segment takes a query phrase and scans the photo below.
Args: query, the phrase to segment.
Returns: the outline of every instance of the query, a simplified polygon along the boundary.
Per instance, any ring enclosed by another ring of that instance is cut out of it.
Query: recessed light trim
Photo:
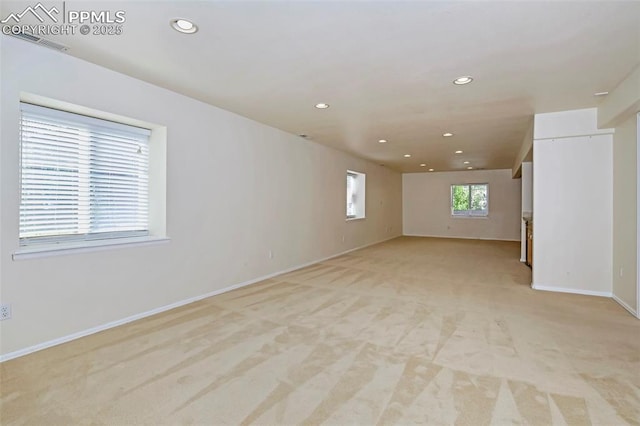
[[[471,163],[469,161],[465,161],[464,160],[463,164],[467,165]]]
[[[377,141],[380,143],[385,143],[389,142],[385,139],[381,139]]]
[[[456,78],[453,82],[453,84],[458,85],[463,85],[471,83],[473,81],[473,77],[469,76],[463,76]]]
[[[603,91],[605,92],[600,92],[594,93],[595,98],[596,97],[605,96],[609,94],[609,92],[607,91]]]
[[[173,29],[181,33],[188,34],[192,34],[198,31],[198,27],[194,23],[189,20],[181,18],[177,18],[170,21],[170,24]]]
[[[466,168],[469,170],[472,170],[473,168],[474,167],[470,166]]]
[[[432,168],[431,168],[427,171],[432,172],[435,170]]]
[[[455,151],[455,154],[461,154],[464,152],[462,150],[459,150]]]
[[[448,132],[445,133],[441,136],[446,137],[451,137],[455,134]]]
[[[315,108],[320,109],[326,109],[330,107],[330,105],[326,103],[317,103],[316,105],[315,103]]]
[[[425,163],[421,163],[420,166],[421,167],[426,167],[426,164]]]
[[[405,159],[406,158],[410,158],[412,156],[409,154],[404,154]]]

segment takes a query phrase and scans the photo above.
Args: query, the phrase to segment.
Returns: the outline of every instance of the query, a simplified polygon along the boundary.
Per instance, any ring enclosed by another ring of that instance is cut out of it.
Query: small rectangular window
[[[365,202],[366,176],[365,174],[351,171],[347,171],[346,190],[346,215],[347,219],[357,219],[365,217]]]
[[[149,235],[149,143],[151,130],[21,102],[20,144],[21,196],[19,234],[21,246],[39,243],[54,243],[144,236]]]
[[[451,186],[451,214],[454,216],[488,216],[488,184],[456,184]]]

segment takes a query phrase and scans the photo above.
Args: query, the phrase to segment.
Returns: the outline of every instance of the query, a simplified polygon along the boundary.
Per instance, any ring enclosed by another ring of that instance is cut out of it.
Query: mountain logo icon
[[[34,6],[28,6],[25,10],[20,13],[11,13],[4,19],[0,23],[5,24],[13,19],[15,23],[19,23],[22,18],[29,13],[30,13],[34,16],[42,23],[46,20],[42,17],[44,16],[50,18],[54,23],[58,22],[57,18],[52,14],[58,14],[59,10],[55,6],[49,9],[48,9],[39,2]]]

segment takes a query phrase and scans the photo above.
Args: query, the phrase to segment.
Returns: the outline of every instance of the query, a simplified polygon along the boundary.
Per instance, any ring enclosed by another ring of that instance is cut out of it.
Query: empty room
[[[1,1],[0,8],[0,425],[407,425],[640,425],[640,136],[640,1],[279,1]]]

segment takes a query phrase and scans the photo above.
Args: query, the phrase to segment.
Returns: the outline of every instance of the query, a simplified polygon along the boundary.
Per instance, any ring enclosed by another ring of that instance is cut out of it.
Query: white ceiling
[[[612,90],[640,61],[640,2],[570,2],[326,1],[164,1],[66,2],[66,9],[123,10],[127,13],[122,36],[67,36],[49,37],[70,47],[70,54],[260,121],[295,134],[306,134],[317,142],[338,148],[404,172],[463,169],[465,159],[477,168],[510,168],[534,113],[597,106],[593,93]],[[182,35],[170,28],[169,21],[178,17],[192,19],[200,28],[195,35]],[[34,2],[3,2],[1,15],[20,10]],[[474,83],[464,86],[453,86],[452,79],[464,75],[474,76]],[[327,111],[313,108],[318,101],[332,105]],[[448,130],[456,135],[450,138],[441,137]],[[62,3],[43,1],[46,6]],[[382,137],[390,142],[378,144]]]

